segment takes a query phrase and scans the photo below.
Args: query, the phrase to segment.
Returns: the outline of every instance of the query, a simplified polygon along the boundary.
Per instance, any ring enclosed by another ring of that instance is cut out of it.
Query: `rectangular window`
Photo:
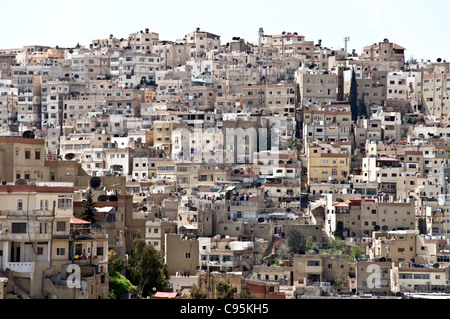
[[[57,248],[56,251],[57,256],[64,256],[65,254],[65,248]]]
[[[66,222],[62,221],[58,221],[56,225],[58,227],[56,227],[57,229],[55,230],[60,231],[65,231],[66,229]]]
[[[68,196],[58,196],[58,209],[72,209],[72,197]]]
[[[12,233],[26,233],[26,228],[27,224],[25,223],[14,223],[13,221],[12,226]]]

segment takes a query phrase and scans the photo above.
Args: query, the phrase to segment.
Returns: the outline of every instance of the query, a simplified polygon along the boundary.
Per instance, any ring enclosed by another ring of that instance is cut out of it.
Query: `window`
[[[21,211],[22,209],[23,211],[23,201],[22,199],[18,199],[17,204],[17,210]]]
[[[25,159],[30,159],[31,157],[31,152],[29,150],[25,150]]]
[[[62,221],[58,221],[56,225],[58,227],[56,227],[57,229],[55,230],[60,231],[65,231],[66,229],[66,222]]]
[[[72,197],[68,196],[65,196],[61,195],[63,196],[58,196],[58,209],[71,209],[72,207]]]
[[[14,223],[13,221],[12,226],[12,233],[26,233],[26,228],[27,224],[25,223]]]
[[[56,251],[57,256],[64,256],[65,254],[65,248],[57,248]]]
[[[185,257],[186,259],[190,259],[191,258],[191,254],[189,253],[185,253]]]
[[[320,266],[320,261],[312,260],[308,260],[307,262],[307,266]]]

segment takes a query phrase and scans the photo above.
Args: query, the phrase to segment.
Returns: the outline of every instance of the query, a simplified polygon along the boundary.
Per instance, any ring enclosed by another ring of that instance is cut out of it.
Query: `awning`
[[[154,298],[175,298],[177,295],[177,293],[175,292],[156,292],[154,296]]]
[[[70,218],[70,223],[77,224],[87,224],[85,223],[89,224],[90,222],[77,218],[73,217]]]

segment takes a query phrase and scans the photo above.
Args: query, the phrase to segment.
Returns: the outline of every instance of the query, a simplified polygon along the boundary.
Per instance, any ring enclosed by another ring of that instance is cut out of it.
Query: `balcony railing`
[[[35,263],[33,262],[6,262],[4,266],[3,265],[3,269],[9,269],[12,271],[22,273],[34,273]]]

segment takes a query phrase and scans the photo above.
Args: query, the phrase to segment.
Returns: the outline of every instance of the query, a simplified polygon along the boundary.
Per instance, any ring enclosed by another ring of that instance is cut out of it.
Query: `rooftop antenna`
[[[345,52],[347,52],[347,42],[351,41],[350,40],[350,36],[346,36],[345,38],[344,36],[345,48]]]

